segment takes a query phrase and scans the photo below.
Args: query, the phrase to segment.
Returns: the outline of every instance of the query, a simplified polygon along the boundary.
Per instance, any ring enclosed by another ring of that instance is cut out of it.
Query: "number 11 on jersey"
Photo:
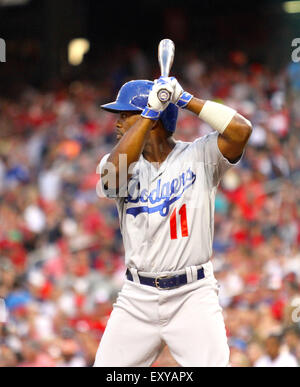
[[[187,217],[186,204],[184,204],[180,209],[178,213],[179,213],[180,218],[181,232],[182,237],[188,237],[188,230]],[[170,235],[172,240],[177,239],[177,208],[175,208],[170,218]]]

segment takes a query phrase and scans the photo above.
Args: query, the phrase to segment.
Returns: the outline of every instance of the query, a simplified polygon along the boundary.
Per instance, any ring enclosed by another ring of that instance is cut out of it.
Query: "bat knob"
[[[171,99],[171,95],[169,91],[166,89],[161,89],[158,93],[158,98],[162,103],[166,103],[167,102]]]

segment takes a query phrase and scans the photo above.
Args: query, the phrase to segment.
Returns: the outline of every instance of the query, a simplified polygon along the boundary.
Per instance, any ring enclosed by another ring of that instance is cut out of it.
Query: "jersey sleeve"
[[[218,138],[219,134],[216,130],[215,132],[202,137],[196,140],[193,144],[196,155],[197,161],[204,163],[205,168],[206,172],[211,179],[212,183],[214,186],[218,185],[222,177],[228,169],[239,164],[242,156],[234,163],[232,163],[227,159],[223,155],[220,150],[218,144]]]

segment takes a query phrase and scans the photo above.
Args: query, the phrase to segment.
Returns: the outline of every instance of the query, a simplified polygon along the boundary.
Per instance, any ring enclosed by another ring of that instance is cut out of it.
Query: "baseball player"
[[[239,161],[252,130],[251,123],[231,108],[214,102],[201,100],[184,91],[176,79],[162,77],[154,82],[139,80],[126,83],[121,89],[115,102],[101,106],[105,110],[119,114],[116,129],[118,142],[112,151],[101,160],[99,167],[101,175],[100,184],[106,196],[116,200],[125,251],[125,261],[127,268],[125,283],[115,303],[96,356],[95,366],[117,367],[150,366],[157,357],[163,346],[167,344],[175,360],[183,367],[229,366],[229,351],[222,312],[218,298],[218,284],[214,276],[211,260],[214,225],[214,204],[217,187],[224,172]],[[191,142],[175,141],[173,137],[179,108],[186,109],[195,114],[211,126],[214,132]],[[163,103],[157,98],[162,90],[167,90],[171,96],[171,101]]]

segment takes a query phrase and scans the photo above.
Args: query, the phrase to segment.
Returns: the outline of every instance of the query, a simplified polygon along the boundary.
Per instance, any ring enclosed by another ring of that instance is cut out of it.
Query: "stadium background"
[[[254,130],[241,165],[227,173],[220,186],[216,202],[214,251],[213,264],[221,287],[220,300],[224,313],[233,366],[254,366],[257,360],[269,350],[266,340],[270,335],[278,336],[280,350],[292,353],[300,364],[299,314],[297,308],[300,304],[300,197],[299,184],[300,162],[300,63],[291,62],[292,40],[300,36],[300,13],[292,14],[285,12],[282,1],[241,2],[237,1],[140,1],[117,5],[93,0],[31,0],[18,5],[7,5],[9,1],[0,1],[0,37],[6,40],[7,62],[0,65],[0,297],[5,299],[8,315],[6,323],[0,323],[0,366],[91,366],[114,300],[124,280],[123,249],[116,209],[112,201],[97,198],[95,188],[97,182],[96,167],[100,159],[114,145],[114,116],[99,110],[101,103],[110,101],[124,82],[133,79],[153,79],[158,76],[157,45],[162,38],[171,38],[176,43],[176,57],[172,72],[188,90],[201,98],[221,101],[237,109],[253,122]],[[181,111],[175,138],[190,141],[210,131],[209,127],[188,113]],[[91,44],[80,66],[72,66],[68,61],[68,44],[74,38],[86,38]],[[176,365],[166,348],[154,366]]]

